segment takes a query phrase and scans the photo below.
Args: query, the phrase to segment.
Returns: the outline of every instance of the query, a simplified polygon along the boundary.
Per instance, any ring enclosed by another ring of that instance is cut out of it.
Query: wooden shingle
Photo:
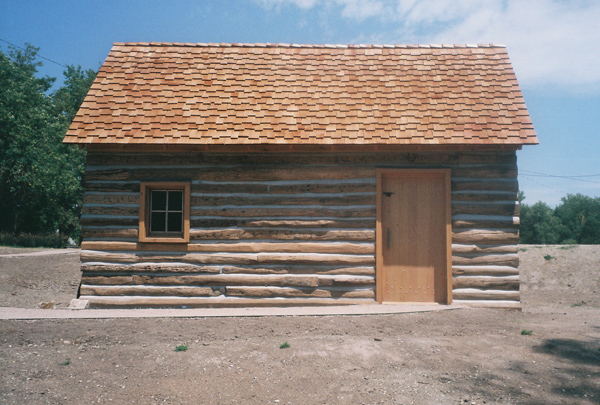
[[[369,46],[237,44],[123,43],[115,43],[64,139],[66,143],[93,144],[161,143],[235,145],[304,144],[439,145],[485,144],[512,145],[537,144],[536,135],[505,48],[494,45]]]

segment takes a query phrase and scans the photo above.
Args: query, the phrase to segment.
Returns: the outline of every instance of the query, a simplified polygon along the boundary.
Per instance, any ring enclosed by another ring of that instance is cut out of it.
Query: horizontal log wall
[[[137,154],[89,152],[83,214],[82,277],[81,296],[96,305],[264,305],[268,302],[274,305],[373,303],[375,296],[375,268],[376,168],[450,168],[452,173],[452,260],[454,301],[461,303],[519,304],[519,288],[517,246],[518,238],[517,168],[515,152],[389,153],[330,153],[178,154]],[[191,180],[190,244],[138,244],[138,220],[140,180]]]

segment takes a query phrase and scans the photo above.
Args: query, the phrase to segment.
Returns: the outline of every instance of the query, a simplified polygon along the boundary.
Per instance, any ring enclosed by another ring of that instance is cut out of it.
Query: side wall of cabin
[[[92,306],[322,305],[375,302],[376,168],[450,168],[452,179],[452,295],[455,303],[479,305],[519,306],[518,237],[519,215],[516,152],[397,153],[257,153],[247,154],[195,153],[128,153],[88,152],[83,215],[82,271],[81,298],[90,300]],[[140,182],[150,180],[188,180],[191,184],[190,244],[138,243]]]

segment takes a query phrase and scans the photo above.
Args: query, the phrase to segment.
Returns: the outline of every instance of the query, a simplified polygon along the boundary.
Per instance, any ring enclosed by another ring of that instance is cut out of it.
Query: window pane
[[[164,191],[155,190],[151,191],[151,211],[160,210],[166,210],[166,206],[167,192],[165,191]]]
[[[166,213],[164,212],[152,212],[151,215],[151,232],[165,232],[166,224]]]
[[[169,211],[181,211],[182,209],[183,196],[183,192],[181,191],[170,191],[168,197],[168,207]]]
[[[180,212],[169,212],[168,216],[168,220],[167,231],[172,232],[181,232],[182,230],[182,213]]]

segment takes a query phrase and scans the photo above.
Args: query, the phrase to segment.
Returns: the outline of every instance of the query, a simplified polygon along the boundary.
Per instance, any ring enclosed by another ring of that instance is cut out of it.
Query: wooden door
[[[428,302],[451,303],[451,264],[450,241],[451,236],[450,209],[450,170],[381,170],[378,171],[377,194],[377,296],[379,302]]]

